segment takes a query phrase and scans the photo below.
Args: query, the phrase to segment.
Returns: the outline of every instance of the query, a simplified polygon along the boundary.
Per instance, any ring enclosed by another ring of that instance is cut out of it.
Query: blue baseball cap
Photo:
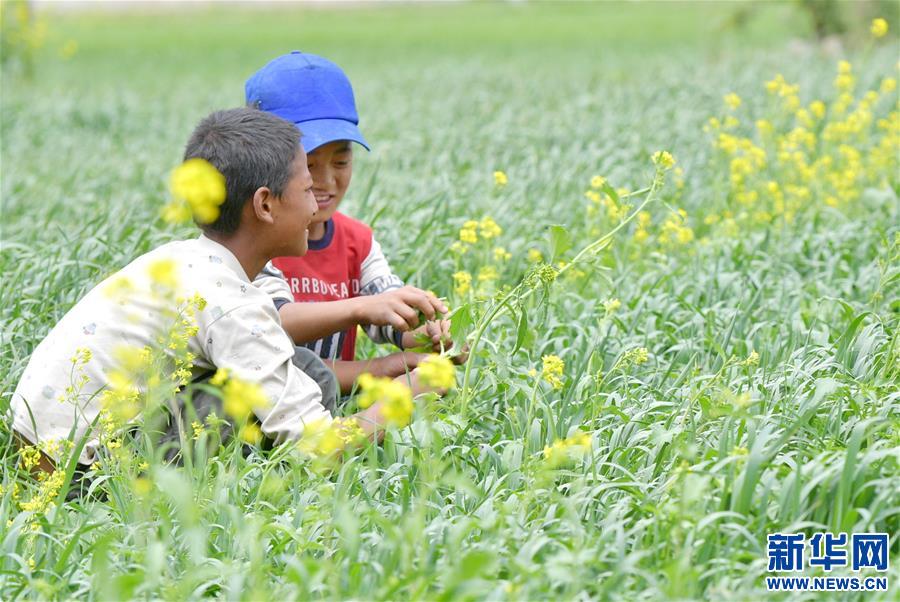
[[[340,67],[328,60],[316,55],[294,51],[271,61],[249,78],[245,85],[246,103],[295,123],[302,133],[301,142],[306,152],[310,152],[323,145],[336,140],[350,140],[358,143],[369,151],[369,146],[358,127],[359,121],[352,88],[348,78]]]

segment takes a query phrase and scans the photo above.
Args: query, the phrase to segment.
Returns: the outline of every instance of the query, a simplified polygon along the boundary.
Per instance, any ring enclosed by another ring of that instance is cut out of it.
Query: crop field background
[[[900,584],[900,191],[897,18],[889,15],[889,35],[873,40],[866,29],[840,46],[811,42],[809,19],[793,3],[542,4],[288,7],[48,13],[28,65],[18,57],[4,63],[2,82],[0,425],[0,598],[217,599],[757,599],[765,595],[766,535],[777,532],[888,532],[891,536],[890,591],[857,597],[895,600]],[[71,305],[103,278],[162,242],[196,235],[194,227],[171,228],[158,217],[192,125],[212,110],[243,105],[243,81],[267,61],[294,48],[323,55],[343,66],[353,83],[370,154],[359,149],[344,211],[372,224],[397,274],[446,298],[457,311],[457,340],[468,335],[475,351],[454,392],[440,400],[420,400],[412,424],[328,471],[289,449],[243,455],[234,444],[187,468],[173,468],[140,448],[130,471],[95,470],[107,498],[64,501],[21,469],[7,418],[10,397],[33,349]],[[661,149],[673,154],[675,166],[654,165],[651,156]],[[460,243],[460,231],[476,220],[477,243]]]

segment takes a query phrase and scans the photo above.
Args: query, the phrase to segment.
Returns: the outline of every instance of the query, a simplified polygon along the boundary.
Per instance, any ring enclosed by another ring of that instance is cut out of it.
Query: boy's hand
[[[425,359],[430,355],[426,353],[419,353],[408,351],[402,351],[389,354],[376,359],[376,371],[372,372],[377,376],[397,377],[413,370]]]
[[[439,353],[454,346],[450,332],[450,328],[451,324],[450,320],[443,319],[441,320],[427,321],[420,327],[412,331],[403,332],[402,343],[403,349],[414,349],[419,350],[430,349],[434,352]]]
[[[357,304],[355,319],[358,324],[377,325],[390,325],[397,330],[405,332],[415,328],[419,325],[419,310],[427,320],[433,320],[438,313],[447,313],[447,308],[438,298],[412,286],[405,286],[399,289],[375,295],[358,297],[355,300]]]

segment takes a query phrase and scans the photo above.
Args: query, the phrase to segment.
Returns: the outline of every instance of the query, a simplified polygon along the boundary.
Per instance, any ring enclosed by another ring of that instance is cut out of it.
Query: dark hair
[[[220,207],[220,215],[214,222],[200,225],[202,229],[229,235],[238,229],[244,205],[261,186],[269,187],[277,197],[282,194],[292,174],[292,164],[299,150],[300,133],[295,125],[272,114],[248,108],[237,108],[212,113],[201,121],[194,130],[185,148],[184,159],[201,158],[211,163],[224,175],[226,182],[226,199]]]

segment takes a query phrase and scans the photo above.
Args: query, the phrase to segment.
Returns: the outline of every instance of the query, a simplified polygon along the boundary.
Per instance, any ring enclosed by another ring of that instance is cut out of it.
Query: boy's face
[[[353,156],[351,142],[346,140],[341,140],[328,143],[318,147],[307,155],[307,165],[313,180],[313,188],[318,210],[313,222],[324,222],[331,218],[344,196],[351,180]]]
[[[313,194],[313,181],[307,166],[307,158],[305,153],[301,148],[295,157],[292,167],[292,175],[279,199],[280,214],[274,223],[277,229],[273,237],[280,245],[284,245],[283,251],[279,251],[278,255],[305,255],[308,249],[308,226],[315,218],[317,209],[316,200]]]

